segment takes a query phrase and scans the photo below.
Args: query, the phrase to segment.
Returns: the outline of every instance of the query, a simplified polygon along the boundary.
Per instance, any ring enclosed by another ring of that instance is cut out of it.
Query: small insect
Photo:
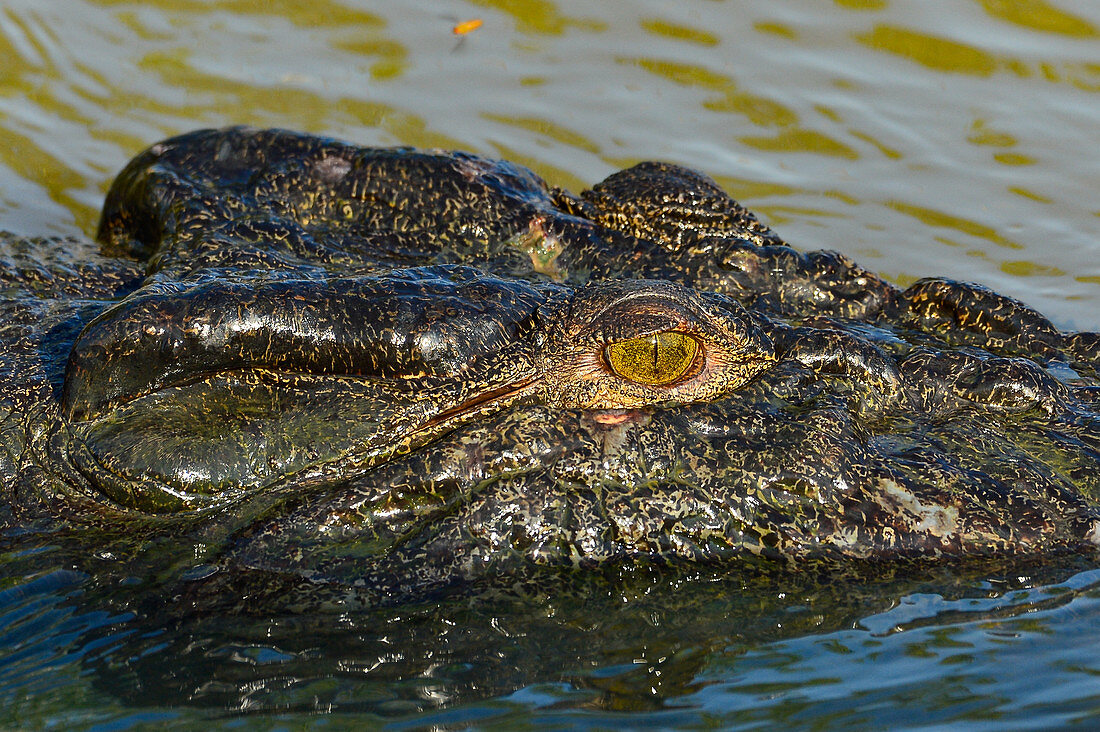
[[[460,36],[463,36],[481,27],[484,22],[480,19],[475,18],[457,23],[452,29],[453,34]]]

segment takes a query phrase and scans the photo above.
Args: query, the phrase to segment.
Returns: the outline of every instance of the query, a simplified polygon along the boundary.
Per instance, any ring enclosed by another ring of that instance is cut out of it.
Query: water
[[[1089,1],[927,0],[922,3],[694,0],[337,2],[8,0],[0,12],[0,227],[24,234],[89,234],[111,177],[134,153],[162,137],[194,128],[237,123],[302,129],[362,143],[458,148],[523,162],[553,182],[577,190],[638,159],[665,159],[706,171],[799,248],[836,248],[901,285],[930,274],[981,282],[1036,306],[1064,328],[1100,329],[1100,246],[1096,242],[1100,71],[1100,10]],[[491,607],[454,600],[391,614],[267,618],[228,612],[195,618],[151,580],[107,558],[94,576],[72,571],[71,548],[9,537],[0,604],[0,726],[138,728],[164,724],[284,727],[386,723],[395,726],[588,726],[945,725],[964,720],[981,725],[1046,727],[1085,720],[1100,708],[1096,640],[1100,575],[1085,562],[930,569],[873,582],[818,577],[782,587],[737,577],[614,577],[589,586],[575,577],[542,598],[506,598]],[[453,25],[475,17],[484,25],[464,36],[453,35]]]

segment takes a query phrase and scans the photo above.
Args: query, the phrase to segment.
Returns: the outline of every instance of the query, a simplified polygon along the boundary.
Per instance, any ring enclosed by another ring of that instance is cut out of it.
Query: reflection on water
[[[1092,631],[1100,615],[1100,569],[1082,569],[1082,561],[912,569],[898,576],[859,580],[826,574],[770,577],[652,568],[547,576],[517,594],[508,584],[476,594],[396,609],[287,614],[259,609],[247,600],[250,583],[264,578],[183,578],[173,581],[125,575],[124,566],[92,576],[46,567],[64,559],[64,550],[55,546],[38,556],[7,559],[29,575],[0,592],[0,724],[11,727],[31,719],[54,724],[112,721],[123,728],[136,721],[212,719],[229,712],[274,715],[337,713],[341,723],[415,725],[471,723],[620,726],[640,722],[657,726],[836,725],[886,726],[984,722],[991,726],[1016,717],[1047,728],[1100,712],[1093,692],[1100,644]],[[209,603],[208,582],[218,585],[220,603]]]
[[[902,284],[930,274],[979,281],[1036,305],[1062,325],[1100,329],[1097,133],[1100,127],[1099,9],[1085,2],[996,0],[723,2],[708,0],[341,1],[197,0],[8,0],[0,12],[0,227],[28,234],[89,234],[110,179],[131,156],[157,139],[193,128],[243,122],[330,134],[360,143],[455,148],[513,159],[575,191],[641,159],[664,159],[705,170],[801,248],[835,248]],[[1008,570],[810,589],[751,586],[700,577],[669,585],[638,583],[625,600],[609,592],[581,604],[515,601],[498,609],[458,604],[422,609],[409,618],[375,617],[393,636],[365,627],[366,617],[283,619],[274,624],[173,616],[139,578],[80,575],[48,551],[33,557],[8,557],[0,600],[0,690],[7,727],[32,719],[64,726],[110,720],[122,727],[212,715],[211,709],[334,709],[392,723],[623,724],[628,710],[646,710],[655,725],[864,724],[938,723],[1027,714],[1039,724],[1067,723],[1095,713],[1097,576],[1086,567],[1014,579]],[[482,27],[456,38],[455,23],[480,18]]]
[[[907,29],[875,24],[871,32],[856,35],[857,40],[873,49],[902,56],[935,71],[964,73],[979,76],[990,76],[998,67],[998,60],[990,54],[971,46],[928,34],[915,32]]]

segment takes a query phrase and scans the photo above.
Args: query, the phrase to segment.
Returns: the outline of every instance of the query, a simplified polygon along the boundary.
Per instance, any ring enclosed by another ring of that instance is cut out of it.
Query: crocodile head
[[[293,133],[235,128],[194,133],[158,144],[132,161],[110,190],[99,234],[104,254],[141,263],[143,278],[128,296],[103,305],[72,342],[59,408],[75,473],[114,515],[201,536],[212,561],[302,577],[392,600],[438,585],[539,565],[572,566],[647,559],[734,562],[760,557],[775,564],[1043,552],[1094,547],[1100,537],[1097,370],[1100,336],[1061,332],[1030,308],[975,285],[927,279],[902,292],[835,253],[794,251],[705,176],[662,163],[623,170],[579,197],[548,186],[527,169],[466,154],[363,148]]]

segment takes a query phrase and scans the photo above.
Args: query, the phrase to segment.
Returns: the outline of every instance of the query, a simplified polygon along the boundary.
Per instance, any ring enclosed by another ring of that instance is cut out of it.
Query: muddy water
[[[131,156],[158,139],[194,128],[241,123],[299,129],[368,144],[459,148],[523,162],[554,183],[577,190],[642,159],[665,159],[710,173],[798,248],[835,248],[902,285],[929,274],[978,281],[1031,303],[1065,327],[1100,329],[1100,6],[1088,0],[834,0],[652,0],[294,1],[288,0],[5,0],[0,12],[0,228],[27,234],[90,234],[110,179]],[[222,710],[264,712],[248,719],[260,727],[316,724],[315,712],[338,712],[332,724],[411,726],[687,726],[985,724],[1063,725],[1095,716],[1100,577],[1090,567],[998,567],[990,572],[916,578],[870,587],[756,587],[692,578],[658,591],[644,581],[621,596],[508,609],[444,607],[384,620],[407,645],[369,635],[363,618],[281,619],[263,627],[157,621],[164,598],[147,598],[141,615],[100,582],[71,571],[61,547],[5,555],[0,610],[0,726],[151,728],[167,723],[196,728],[229,723]],[[413,649],[429,659],[415,678],[385,671]],[[458,646],[446,663],[429,663],[433,652]],[[455,25],[477,18],[481,26],[457,35]]]

